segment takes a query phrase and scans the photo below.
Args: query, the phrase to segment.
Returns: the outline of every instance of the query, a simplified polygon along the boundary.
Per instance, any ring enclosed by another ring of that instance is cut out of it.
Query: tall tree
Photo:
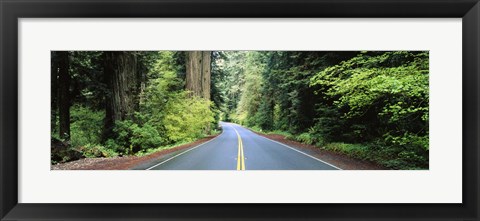
[[[104,140],[112,136],[112,132],[116,121],[124,120],[130,118],[131,116],[138,107],[138,100],[139,88],[137,82],[139,78],[136,71],[137,63],[136,55],[132,52],[108,51],[110,52],[104,52],[104,71],[106,83],[109,90],[106,97],[106,112],[104,134],[103,136]]]
[[[69,92],[70,86],[69,61],[69,52],[65,51],[60,51],[62,52],[58,52],[58,62],[59,60],[58,67],[58,97],[59,117],[59,121],[60,125],[59,130],[59,134],[60,138],[67,139],[70,137],[70,90]]]
[[[186,61],[186,89],[192,92],[193,95],[201,97],[210,100],[211,62],[211,51],[191,51],[187,52]]]

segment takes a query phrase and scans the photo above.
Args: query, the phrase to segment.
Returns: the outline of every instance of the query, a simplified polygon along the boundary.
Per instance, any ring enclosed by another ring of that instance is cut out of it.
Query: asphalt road
[[[333,170],[340,169],[296,149],[258,135],[240,125],[222,122],[221,125],[223,130],[222,134],[211,140],[198,146],[171,155],[145,165],[142,169],[153,170]]]

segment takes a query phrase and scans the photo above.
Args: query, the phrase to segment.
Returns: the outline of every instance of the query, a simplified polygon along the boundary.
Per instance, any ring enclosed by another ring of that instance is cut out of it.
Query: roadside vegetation
[[[178,145],[190,142],[214,133],[218,130],[215,118],[218,112],[211,101],[200,96],[194,95],[185,89],[185,53],[176,52],[52,52],[52,79],[57,78],[63,68],[67,68],[67,72],[70,78],[68,91],[69,99],[67,104],[69,113],[68,121],[69,127],[61,132],[60,113],[61,105],[57,96],[52,96],[52,163],[65,162],[85,157],[109,157],[129,155],[144,155],[155,151],[174,147]],[[52,82],[52,94],[60,93],[59,86],[67,81]],[[131,72],[131,75],[117,76],[123,74],[117,72]],[[113,77],[126,80],[125,82],[117,81]],[[117,70],[106,70],[112,66]]]

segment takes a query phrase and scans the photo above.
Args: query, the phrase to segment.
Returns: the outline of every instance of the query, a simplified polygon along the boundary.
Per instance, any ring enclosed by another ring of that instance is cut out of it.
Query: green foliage
[[[100,139],[103,126],[104,111],[95,111],[90,108],[79,105],[75,105],[70,109],[71,117],[71,137],[67,140],[60,139],[56,131],[52,131],[52,163],[66,162],[79,159],[83,157],[110,157],[119,155],[115,151],[104,147],[105,146],[100,145],[101,141]]]
[[[89,145],[82,146],[77,148],[76,150],[82,153],[84,157],[90,158],[101,157],[113,157],[118,156],[118,153],[117,152],[113,150],[100,145],[95,145],[87,144]]]
[[[325,52],[283,52],[247,52],[244,65],[241,69],[245,71],[245,84],[241,89],[242,95],[237,110],[238,121],[248,126],[258,126],[265,130],[282,130],[297,134],[304,132],[315,123],[313,120],[317,115],[315,112],[315,106],[319,99],[314,93],[314,88],[310,88],[310,78],[320,69],[333,60],[338,60],[337,57]],[[339,52],[340,57],[345,56],[349,57],[350,52]]]
[[[252,122],[263,130],[265,130],[269,131],[274,129],[273,114],[273,107],[270,100],[269,102],[268,100],[260,104],[259,110],[255,114],[251,120]]]
[[[104,82],[102,52],[96,51],[76,51],[70,53],[70,72],[72,84],[70,90],[70,96],[73,103],[96,110],[103,109],[104,95],[107,90],[106,85]]]
[[[245,71],[243,81],[239,90],[242,94],[237,109],[236,120],[244,125],[266,131],[284,131],[291,134],[290,138],[304,143],[322,146],[362,159],[374,161],[391,168],[428,168],[429,70],[429,52],[394,51],[392,52],[247,52],[245,58],[256,56],[255,62],[246,59],[240,69]],[[256,71],[247,71],[251,66],[257,66]]]
[[[346,114],[346,117],[355,117],[364,114],[367,109],[377,102],[384,101],[381,114],[389,116],[388,120],[392,123],[398,123],[401,119],[405,119],[412,115],[420,112],[423,119],[428,119],[428,115],[424,114],[428,111],[428,73],[428,53],[413,54],[408,52],[390,52],[377,56],[369,56],[364,53],[352,59],[326,69],[315,76],[312,80],[312,85],[316,85],[331,86],[325,95],[339,98],[333,103],[338,107],[348,106],[349,110]],[[376,66],[390,64],[389,60],[397,58],[399,56],[403,56],[407,59],[411,59],[414,61],[402,63],[400,66],[388,67],[390,66]]]
[[[132,154],[140,152],[147,152],[151,149],[157,149],[163,146],[169,146],[173,144],[191,141],[210,133],[209,127],[214,121],[214,111],[211,106],[211,102],[200,98],[188,96],[188,93],[182,89],[184,84],[177,74],[179,67],[174,64],[175,52],[159,52],[159,53],[148,74],[150,78],[144,91],[141,95],[139,111],[135,115],[135,119],[116,122],[115,132],[117,137],[107,142],[110,147],[125,154]]]
[[[144,150],[152,148],[156,148],[164,143],[164,141],[155,127],[149,124],[145,124],[141,127],[136,126],[138,127],[133,128],[131,140],[131,145],[135,148],[139,150]]]
[[[320,106],[317,110],[325,114],[317,119],[319,134],[333,141],[363,142],[376,143],[382,157],[373,159],[392,168],[423,168],[428,167],[428,149],[429,75],[428,52],[416,52],[399,51],[395,52],[373,53],[364,52],[351,59],[326,68],[312,77],[310,86],[318,87],[317,93],[322,95],[332,106]],[[328,128],[327,132],[323,129],[320,128]],[[338,113],[329,113],[329,111]]]
[[[165,115],[163,122],[164,124],[166,137],[173,143],[184,141],[191,141],[199,137],[204,136],[202,135],[210,132],[207,130],[209,126],[214,120],[214,115],[210,108],[211,108],[211,101],[196,97],[189,97],[187,93],[180,93],[173,99],[167,103]]]
[[[71,131],[71,135],[70,139],[72,147],[79,147],[81,146],[99,144],[100,142],[100,137],[102,132],[103,126],[104,111],[95,111],[83,106],[75,105],[70,109],[71,117],[71,126],[70,124]]]
[[[155,64],[149,75],[155,77],[150,80],[140,102],[140,110],[137,116],[149,129],[151,135],[156,134],[163,139],[158,140],[162,146],[180,142],[190,141],[209,133],[208,128],[214,122],[215,110],[212,106],[211,102],[203,99],[189,96],[187,92],[183,90],[184,83],[178,75],[179,67],[174,64],[175,54],[172,52],[160,52],[160,57]]]
[[[324,138],[320,135],[317,133],[315,133],[315,128],[311,127],[308,132],[305,132],[293,137],[292,139],[293,139],[300,142],[311,145],[322,146],[326,143]]]
[[[266,107],[262,107],[262,93],[263,79],[261,75],[264,70],[266,65],[264,55],[259,52],[250,52],[246,54],[245,69],[244,67],[245,77],[245,83],[242,89],[242,93],[236,109],[237,117],[238,121],[247,125],[251,126],[263,124],[265,127],[265,119],[258,119],[255,115],[259,110],[260,108],[264,109]]]
[[[151,125],[147,124],[139,125],[130,120],[123,121],[117,121],[115,126],[114,131],[117,135],[117,138],[107,141],[107,146],[112,149],[119,153],[126,154],[132,154],[139,151],[144,151],[150,148],[156,148],[161,145],[162,145],[163,141],[160,135],[156,129]]]
[[[334,142],[336,143],[329,143],[322,148],[324,149],[345,154],[346,155],[355,158],[365,160],[376,161],[374,160],[378,158],[378,153],[371,150],[370,150],[368,146],[360,144],[351,144],[339,142]]]
[[[322,148],[324,149],[337,152],[342,153],[353,158],[371,161],[379,164],[388,168],[395,169],[421,169],[429,166],[425,163],[424,165],[425,159],[419,156],[411,151],[398,151],[398,149],[395,149],[383,147],[379,147],[374,144],[351,144],[345,143],[338,142],[334,143],[329,143]]]
[[[191,141],[217,130],[217,124],[220,114],[217,108],[209,101],[195,97],[190,97],[184,89],[185,60],[183,52],[165,51],[161,52],[131,52],[137,58],[137,65],[136,70],[139,83],[138,106],[134,108],[136,112],[125,117],[125,120],[115,120],[112,132],[104,134],[105,106],[104,94],[109,92],[104,82],[103,65],[103,52],[72,52],[70,72],[72,76],[71,93],[73,105],[70,109],[71,115],[71,137],[67,140],[58,139],[58,120],[56,111],[52,111],[52,163],[63,162],[77,159],[81,157],[110,157],[120,155],[145,154],[155,150],[171,147],[177,144]],[[52,109],[55,108],[55,103],[52,99]],[[56,89],[52,87],[52,94]]]

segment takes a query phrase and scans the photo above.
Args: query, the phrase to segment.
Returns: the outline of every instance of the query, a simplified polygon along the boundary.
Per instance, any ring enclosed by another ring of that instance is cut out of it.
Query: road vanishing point
[[[237,124],[221,122],[222,129],[222,133],[213,139],[194,147],[171,154],[133,169],[160,170],[338,170],[339,168],[285,144],[263,137]]]

